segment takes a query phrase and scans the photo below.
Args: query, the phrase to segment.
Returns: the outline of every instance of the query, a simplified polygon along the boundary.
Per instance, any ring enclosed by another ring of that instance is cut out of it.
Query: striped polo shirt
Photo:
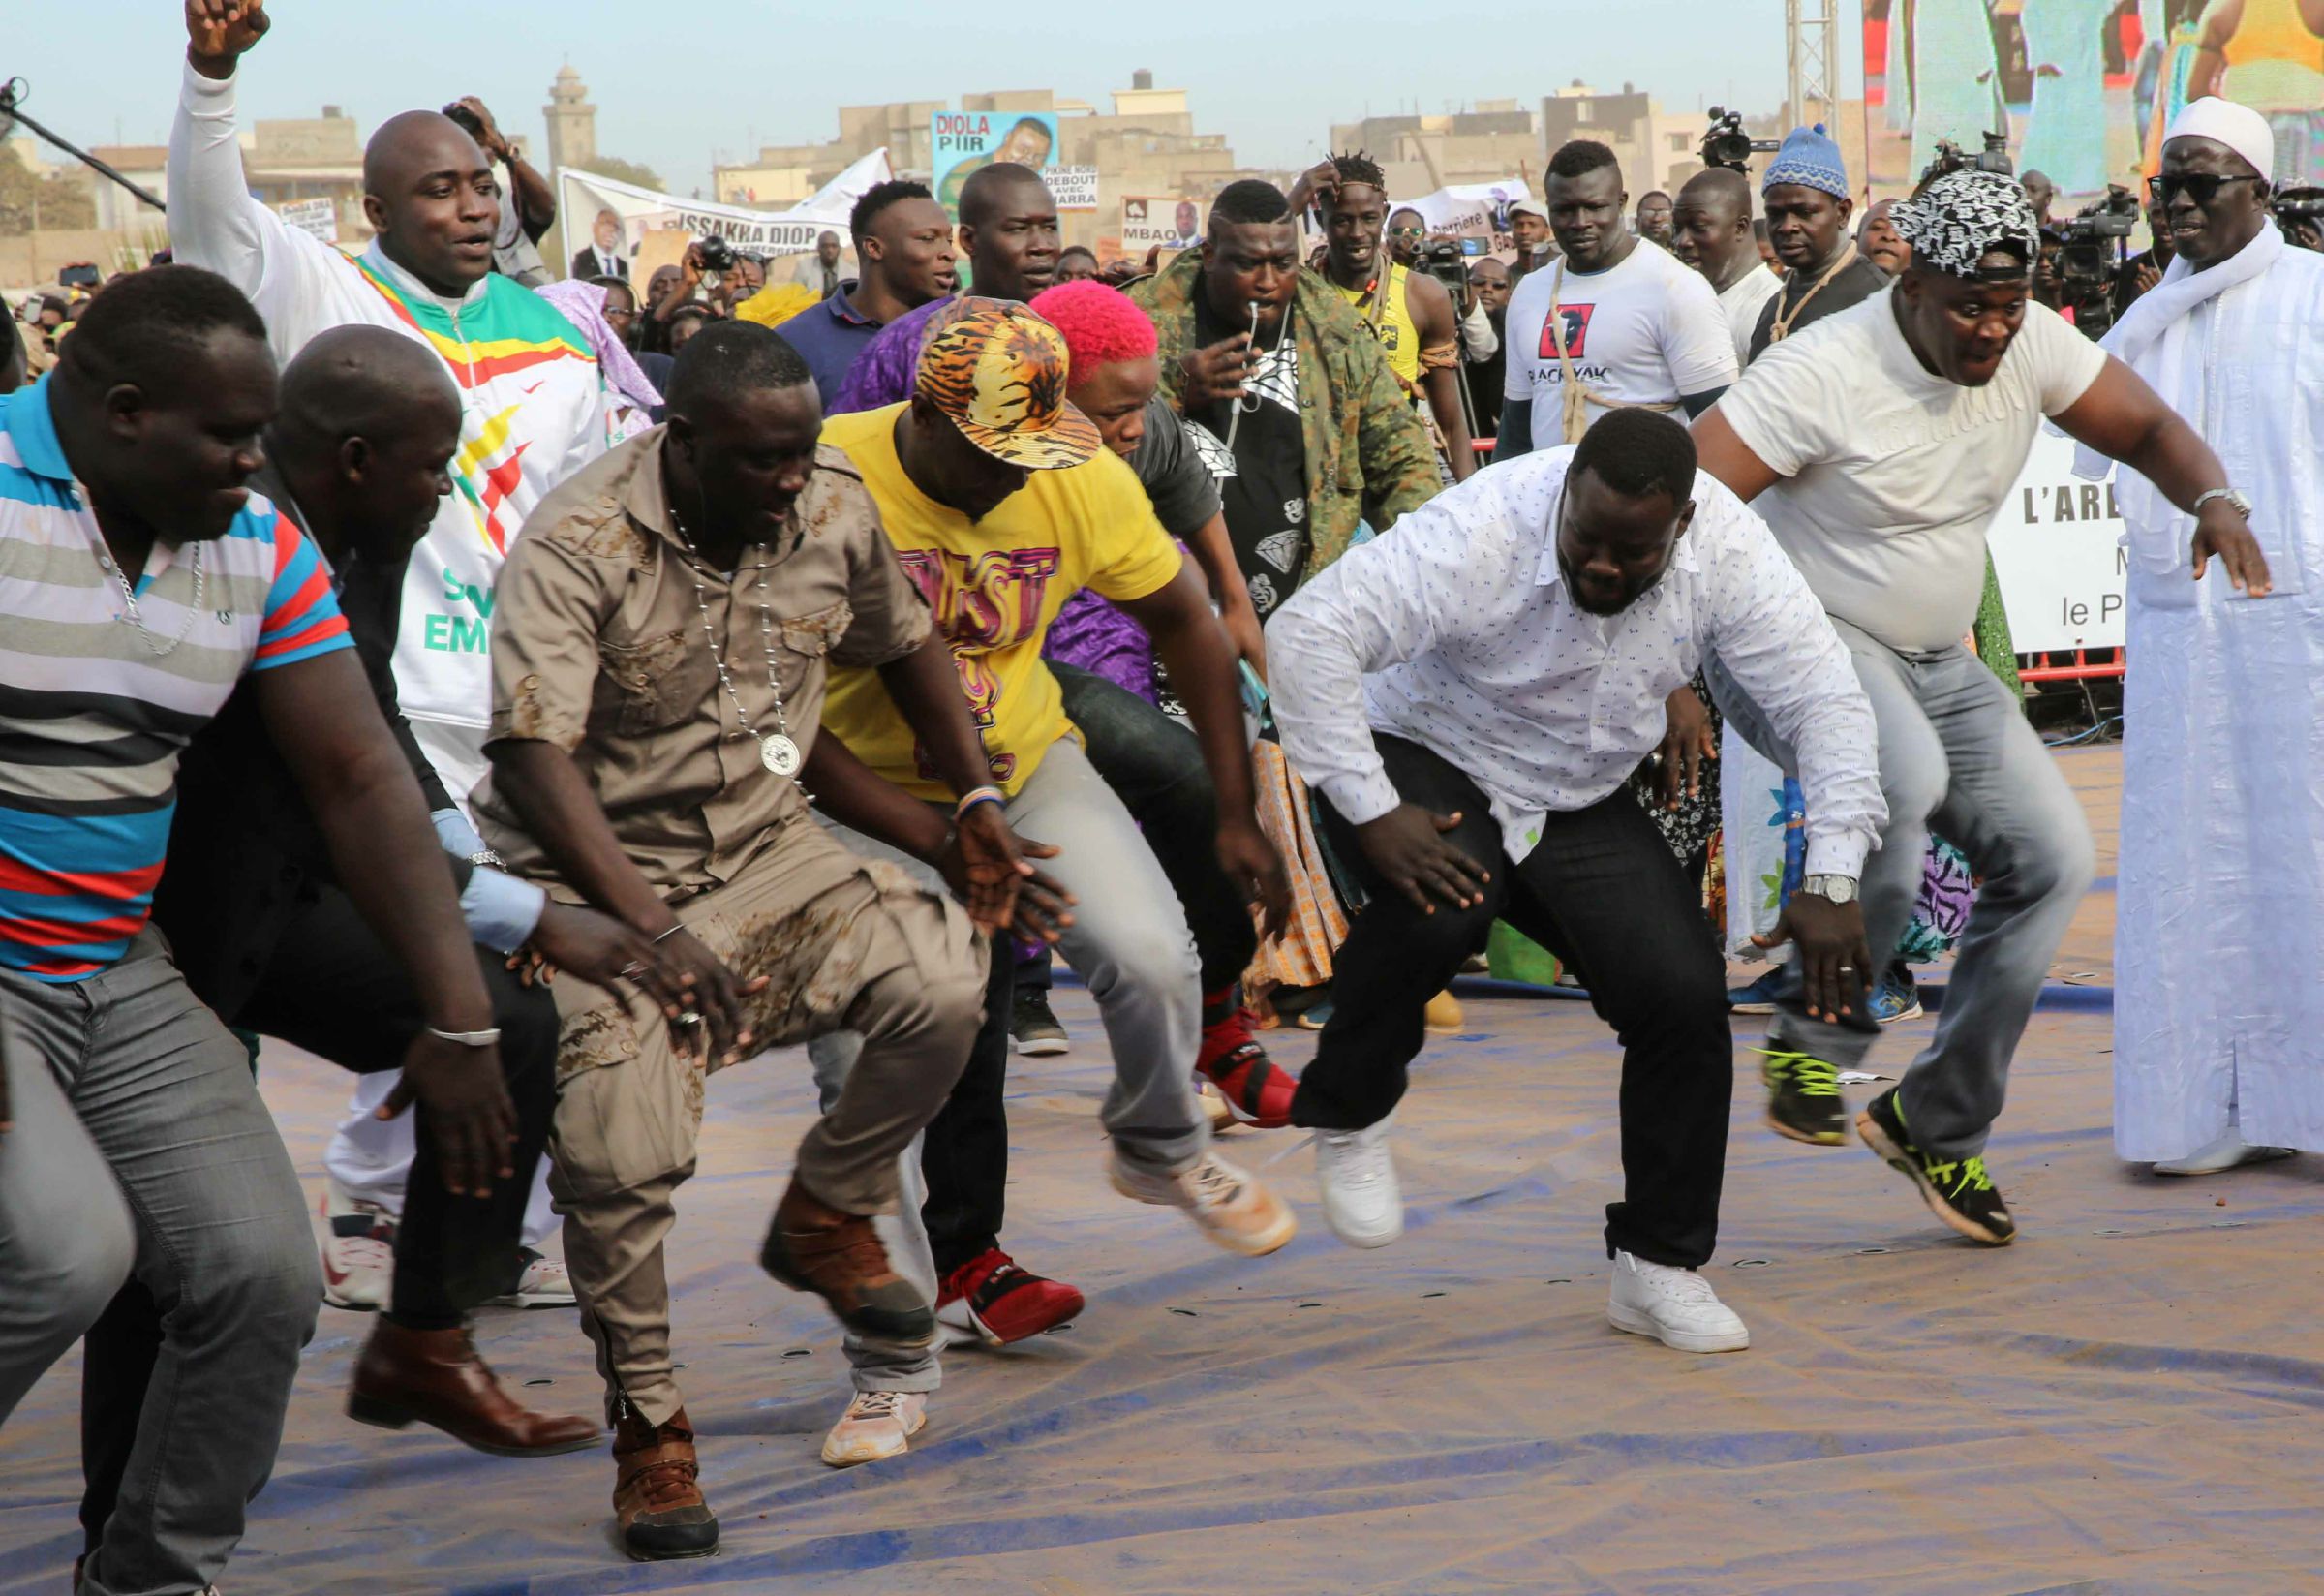
[[[352,646],[315,547],[264,498],[254,495],[223,537],[172,552],[157,545],[137,587],[139,626],[131,624],[107,545],[56,436],[46,380],[0,400],[0,969],[56,984],[83,979],[114,964],[145,923],[163,867],[174,806],[177,760],[190,738],[220,710],[244,671],[268,669]],[[199,549],[201,609],[194,613],[196,551]]]

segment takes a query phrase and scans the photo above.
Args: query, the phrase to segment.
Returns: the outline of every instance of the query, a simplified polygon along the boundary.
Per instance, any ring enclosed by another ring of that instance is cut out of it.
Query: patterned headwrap
[[[1928,265],[1964,279],[2012,280],[2029,274],[2039,254],[2038,227],[2022,186],[2013,176],[1966,169],[1940,176],[1918,195],[1896,204],[1890,218],[1898,233],[1912,247],[1914,265]],[[2023,263],[2003,273],[1980,268],[1981,258],[1997,249],[2015,251]]]

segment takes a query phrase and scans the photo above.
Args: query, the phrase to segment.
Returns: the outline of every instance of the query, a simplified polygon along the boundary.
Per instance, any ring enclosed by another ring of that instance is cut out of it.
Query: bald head
[[[400,560],[433,516],[438,499],[447,487],[443,471],[458,443],[462,416],[459,394],[441,358],[414,338],[384,327],[354,324],[331,329],[311,340],[282,374],[279,414],[267,436],[267,451],[276,461],[329,556],[351,545],[372,559]]]
[[[1744,173],[1716,166],[1693,176],[1682,187],[1674,204],[1671,248],[1678,259],[1709,279],[1716,289],[1726,289],[1757,264],[1758,251],[1751,225],[1752,203],[1750,183]]]
[[[1714,167],[1696,174],[1682,186],[1675,203],[1680,207],[1692,206],[1708,209],[1725,219],[1750,219],[1752,212],[1751,185],[1746,175],[1729,168]]]
[[[492,269],[492,240],[499,228],[502,199],[492,166],[474,139],[450,119],[433,110],[413,110],[391,117],[379,128],[365,148],[364,208],[385,254],[435,292],[447,296],[461,296]]]

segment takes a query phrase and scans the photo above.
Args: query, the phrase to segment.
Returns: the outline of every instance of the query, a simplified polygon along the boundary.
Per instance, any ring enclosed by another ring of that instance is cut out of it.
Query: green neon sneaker
[[[1979,1155],[1954,1161],[1935,1158],[1915,1148],[1908,1135],[1896,1089],[1891,1089],[1869,1102],[1856,1120],[1857,1133],[1869,1148],[1915,1183],[1932,1212],[1946,1225],[1972,1241],[1992,1246],[2007,1245],[2013,1239],[2016,1227]]]
[[[1803,1144],[1837,1147],[1845,1142],[1846,1111],[1834,1064],[1808,1054],[1783,1048],[1771,1041],[1768,1047],[1755,1050],[1762,1057],[1762,1078],[1769,1090],[1765,1122],[1780,1135]]]

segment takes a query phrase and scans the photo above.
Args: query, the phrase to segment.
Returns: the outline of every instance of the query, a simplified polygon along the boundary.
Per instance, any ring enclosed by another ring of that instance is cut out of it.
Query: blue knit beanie
[[[1774,163],[1767,169],[1762,182],[1762,192],[1780,184],[1797,185],[1815,189],[1846,200],[1850,195],[1843,155],[1837,143],[1827,136],[1822,124],[1793,130],[1783,142]]]

